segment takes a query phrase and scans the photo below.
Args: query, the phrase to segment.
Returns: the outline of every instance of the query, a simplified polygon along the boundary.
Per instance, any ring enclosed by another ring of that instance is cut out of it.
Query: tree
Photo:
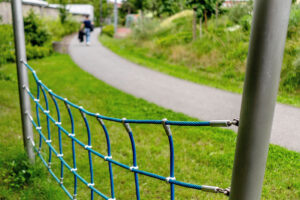
[[[199,19],[202,20],[204,19],[205,23],[205,28],[207,25],[207,19],[216,13],[216,9],[223,3],[223,0],[187,0],[187,6],[193,9],[194,13],[193,18],[193,37],[194,41],[196,38],[196,34],[197,18],[201,18]]]

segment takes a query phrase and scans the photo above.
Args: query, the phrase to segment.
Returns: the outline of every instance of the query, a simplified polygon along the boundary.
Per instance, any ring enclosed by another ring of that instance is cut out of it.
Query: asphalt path
[[[69,47],[69,53],[76,64],[89,73],[112,86],[130,94],[174,111],[183,113],[201,120],[232,119],[236,118],[240,115],[241,95],[201,85],[177,78],[140,66],[120,57],[101,45],[97,38],[100,31],[99,29],[95,29],[91,36],[91,45],[87,46],[79,43],[76,36],[71,41]],[[290,106],[277,103],[276,106],[271,137],[271,143],[280,145],[289,149],[300,152],[300,109]]]

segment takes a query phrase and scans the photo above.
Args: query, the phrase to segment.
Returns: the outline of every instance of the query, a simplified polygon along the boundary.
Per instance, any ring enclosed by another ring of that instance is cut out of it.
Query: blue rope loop
[[[77,199],[77,194],[78,180],[87,186],[91,192],[91,199],[94,199],[94,193],[106,200],[115,199],[113,171],[112,166],[114,165],[125,169],[134,173],[136,194],[137,200],[140,200],[140,196],[138,174],[142,175],[170,183],[170,196],[171,200],[175,200],[175,185],[179,186],[208,192],[221,193],[228,195],[230,191],[227,189],[223,189],[213,186],[197,185],[176,180],[174,173],[175,169],[174,157],[174,147],[171,129],[171,125],[176,126],[222,126],[227,127],[231,125],[238,125],[238,120],[231,121],[227,120],[199,121],[168,121],[167,119],[159,120],[149,120],[121,119],[104,116],[97,113],[92,113],[62,97],[56,94],[38,79],[36,72],[26,63],[23,64],[31,71],[37,86],[37,96],[35,97],[26,86],[23,86],[24,89],[35,104],[36,108],[36,116],[37,122],[35,122],[32,116],[27,114],[29,118],[36,130],[39,136],[39,148],[36,148],[33,138],[29,138],[31,141],[34,149],[50,173],[70,199]],[[161,124],[163,127],[168,138],[170,155],[170,176],[166,177],[138,169],[137,160],[136,147],[132,130],[129,124]],[[125,165],[113,159],[111,153],[111,147],[109,133],[104,122],[105,120],[117,123],[122,123],[130,139],[132,151],[132,166]],[[92,155],[93,155],[108,162],[110,183],[111,197],[105,195],[95,188]],[[107,156],[101,154],[93,149],[91,140],[92,136],[87,116],[96,118],[102,128],[106,138]],[[85,149],[88,153],[90,174],[90,182],[80,176],[77,170],[77,166],[75,150],[75,144],[77,144]],[[77,109],[83,118],[86,129],[88,141],[86,145],[75,137],[75,124],[71,108]],[[66,135],[72,142],[72,167],[64,160],[62,145],[62,133]],[[62,126],[60,110],[57,102],[58,100],[64,102],[71,124],[70,131],[68,131]],[[73,196],[68,190],[63,183],[64,175],[64,166],[74,175],[74,179]],[[58,128],[59,148],[58,152],[52,145],[50,123],[53,123]],[[61,168],[60,179],[55,175],[51,168],[52,156],[52,152],[61,161]],[[43,133],[40,121],[39,110],[46,116],[47,126],[47,138]],[[55,106],[57,116],[57,120],[50,115],[49,104],[47,96],[47,91],[50,96]],[[49,146],[49,156],[47,163],[41,152],[41,146],[43,141]],[[42,92],[45,103],[45,109],[40,103],[40,89]]]

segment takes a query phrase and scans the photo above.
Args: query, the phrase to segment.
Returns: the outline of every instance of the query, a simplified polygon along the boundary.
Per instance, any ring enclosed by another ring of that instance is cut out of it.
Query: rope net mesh
[[[31,72],[36,84],[36,92],[32,92],[28,87],[23,87],[35,104],[35,116],[27,115],[32,123],[37,133],[34,138],[28,138],[32,143],[34,149],[41,160],[51,174],[70,199],[77,199],[78,191],[78,187],[84,185],[90,192],[90,199],[101,197],[107,200],[117,199],[115,192],[115,181],[113,170],[113,166],[117,166],[124,170],[123,182],[129,180],[128,171],[132,174],[130,179],[135,183],[130,185],[135,189],[135,197],[130,198],[141,199],[140,194],[141,181],[146,177],[165,182],[169,184],[170,196],[171,200],[175,200],[175,185],[196,190],[200,190],[208,192],[229,194],[229,189],[224,189],[214,186],[198,185],[180,181],[175,178],[175,160],[174,145],[171,127],[188,126],[219,126],[227,127],[233,125],[238,125],[238,121],[221,120],[209,121],[170,121],[166,119],[160,120],[147,120],[121,119],[104,116],[97,113],[93,113],[56,94],[45,85],[38,77],[34,69],[30,67],[27,63],[23,63]],[[139,168],[137,149],[143,147],[136,146],[133,131],[137,124],[150,126],[155,125],[160,125],[161,130],[165,135],[165,140],[157,142],[167,146],[165,154],[169,155],[168,163],[169,167],[169,174],[164,176]],[[115,137],[118,142],[126,143],[126,147],[131,149],[131,155],[120,156],[116,155],[116,160],[112,154],[112,146],[110,137]],[[117,132],[111,128],[111,123],[119,125],[117,129],[126,133],[126,137],[117,135],[110,132]],[[109,182],[103,183],[100,182],[95,185],[95,176],[109,176]],[[103,174],[95,174],[95,166],[103,168]],[[105,141],[105,147],[97,145],[99,140]],[[88,167],[80,163],[84,160],[88,163]],[[103,188],[110,193],[103,192],[98,188]],[[91,134],[97,134],[97,138]],[[80,141],[78,135],[82,135]],[[82,123],[77,123],[80,119]],[[128,158],[130,156],[130,161],[124,157]]]

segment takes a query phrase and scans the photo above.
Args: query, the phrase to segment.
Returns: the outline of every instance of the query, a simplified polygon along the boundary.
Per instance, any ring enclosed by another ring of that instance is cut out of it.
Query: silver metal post
[[[26,63],[26,56],[25,41],[24,28],[22,12],[22,5],[21,0],[11,0],[13,20],[14,35],[15,47],[16,60],[17,66],[18,81],[19,95],[21,111],[22,126],[24,147],[28,155],[30,161],[34,164],[35,156],[31,142],[33,141],[33,134],[32,125],[27,114],[30,115],[31,109],[30,101],[29,97],[26,93],[25,89],[23,89],[23,86],[28,87],[28,80],[27,69],[21,61],[22,60]]]
[[[279,82],[284,49],[291,5],[291,0],[256,0],[254,6],[254,16],[253,20],[247,65],[246,76],[241,110],[240,123],[237,140],[237,144],[231,186],[230,200],[256,200],[260,199],[262,189],[271,131],[274,111]]]
[[[118,25],[118,9],[117,0],[115,0],[114,7],[114,29],[115,35],[117,33]]]

